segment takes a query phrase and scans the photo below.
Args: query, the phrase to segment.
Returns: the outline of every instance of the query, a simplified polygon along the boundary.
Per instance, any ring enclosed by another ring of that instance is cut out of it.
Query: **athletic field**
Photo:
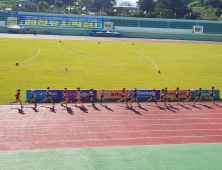
[[[210,102],[181,104],[171,103],[169,105],[149,103],[133,104],[133,108],[129,108],[121,103],[104,103],[104,107],[97,104],[93,106],[87,103],[77,107],[69,104],[67,109],[57,104],[53,107],[49,104],[39,104],[36,108],[31,104],[26,104],[22,110],[19,105],[0,105],[0,163],[1,169],[28,169],[79,169],[83,170],[126,169],[164,169],[171,170],[186,169],[201,170],[218,169],[222,167],[221,159],[222,145],[222,106],[219,101],[214,105]],[[167,87],[172,90],[179,86],[181,89],[196,88],[210,89],[213,85],[217,89],[222,89],[221,80],[222,73],[221,66],[222,49],[220,43],[159,40],[121,39],[93,38],[60,36],[28,35],[16,35],[0,34],[1,55],[0,60],[0,72],[1,76],[0,85],[0,103],[8,103],[14,101],[16,90],[21,88],[22,101],[25,102],[25,89],[45,89],[49,86],[53,89],[62,89],[66,87],[71,90],[80,87],[84,89],[99,89],[103,88],[110,89],[134,88],[143,89],[161,89]],[[20,66],[14,66],[17,61]]]
[[[222,51],[221,44],[198,44],[198,42],[168,41],[146,40],[138,40],[143,42],[121,42],[125,39],[85,38],[81,37],[77,40],[79,38],[71,37],[67,37],[65,41],[63,36],[36,36],[31,35],[26,38],[0,38],[1,49],[0,66],[1,79],[0,88],[0,103],[7,103],[14,101],[16,90],[21,88],[21,98],[23,102],[26,96],[25,93],[26,89],[45,89],[49,87],[52,89],[62,89],[66,86],[69,90],[78,87],[82,89],[99,89],[103,88],[110,89],[123,89],[121,88],[131,89],[136,87],[139,89],[161,89],[167,87],[174,90],[178,87],[181,89],[198,89],[202,86],[202,89],[209,89],[213,86],[217,89],[222,89],[221,77],[222,73],[221,65],[222,61]],[[37,39],[47,37],[57,39]],[[16,61],[21,65],[15,66]],[[162,74],[157,74],[159,69]],[[64,71],[66,67],[69,71]],[[2,35],[8,36],[7,33]]]

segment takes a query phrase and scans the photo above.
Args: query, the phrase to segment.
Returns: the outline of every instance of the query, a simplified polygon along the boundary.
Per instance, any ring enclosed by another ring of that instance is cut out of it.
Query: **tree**
[[[204,6],[210,6],[210,5],[215,8],[219,7],[220,9],[222,6],[222,1],[218,0],[205,0],[204,2]]]
[[[149,12],[153,11],[153,10],[155,6],[155,4],[153,0],[138,0],[137,3],[139,7],[140,10]]]
[[[71,9],[70,13],[75,14],[79,14],[80,12],[79,8],[75,7]]]
[[[199,0],[199,3],[202,7],[204,4],[204,0]]]
[[[129,10],[123,7],[117,7],[113,8],[110,8],[106,10],[107,15],[113,16],[117,16],[128,15],[129,14]]]
[[[120,6],[131,6],[131,3],[128,1],[122,1],[124,2],[120,3]]]
[[[201,5],[198,1],[194,1],[194,2],[189,3],[187,7],[189,8],[187,9],[192,9],[192,8],[197,6],[201,6]]]
[[[60,8],[63,6],[63,2],[61,1],[57,1],[56,0],[55,5]]]
[[[48,8],[49,6],[50,5],[46,2],[44,1],[40,1],[39,0],[38,5],[39,10],[43,10],[44,8],[44,10]]]
[[[183,17],[186,19],[191,19],[195,20],[201,15],[198,13],[190,13],[192,12],[188,13]]]
[[[6,8],[6,6],[2,5],[0,5],[0,10],[5,10]]]
[[[99,0],[94,3],[94,7],[99,10],[102,10],[112,8],[115,4],[116,6],[116,0]]]
[[[172,10],[171,9],[167,9],[155,8],[155,12],[157,17],[162,18],[174,18],[175,16]]]
[[[90,8],[92,5],[92,1],[88,0],[81,0],[80,3],[81,7],[85,6],[86,8]]]

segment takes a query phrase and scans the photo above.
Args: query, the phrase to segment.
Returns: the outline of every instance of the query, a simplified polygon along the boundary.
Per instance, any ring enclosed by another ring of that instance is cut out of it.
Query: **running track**
[[[89,104],[84,104],[84,107],[76,107],[69,105],[69,109],[64,108],[57,103],[53,109],[50,104],[44,104],[38,105],[36,109],[30,104],[26,105],[22,111],[19,105],[0,105],[0,151],[32,150],[53,149],[97,147],[120,146],[151,145],[176,144],[211,143],[222,143],[222,107],[220,102],[214,105],[210,102],[204,102],[195,104],[191,103],[185,105],[181,104],[172,103],[167,107],[161,102],[158,107],[153,103],[141,103],[139,107],[135,102],[132,109],[125,107],[125,105],[112,103],[105,103],[103,107],[98,104],[93,107]]]

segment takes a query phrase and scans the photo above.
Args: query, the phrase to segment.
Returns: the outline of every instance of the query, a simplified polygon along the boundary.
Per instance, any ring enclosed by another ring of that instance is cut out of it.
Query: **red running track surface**
[[[22,111],[19,105],[0,105],[0,151],[32,150],[53,149],[75,148],[94,147],[124,146],[147,145],[180,144],[207,143],[222,143],[222,108],[221,103],[213,104],[210,102],[204,102],[195,104],[191,103],[185,104],[181,104],[171,103],[166,106],[161,102],[158,106],[153,103],[141,103],[138,106],[135,102],[133,108],[129,108],[122,104],[106,103],[102,106],[96,104],[93,108],[91,104],[86,104],[76,107],[70,104],[68,109],[56,104],[53,109],[51,104],[40,104],[35,108],[32,104],[25,105]]]

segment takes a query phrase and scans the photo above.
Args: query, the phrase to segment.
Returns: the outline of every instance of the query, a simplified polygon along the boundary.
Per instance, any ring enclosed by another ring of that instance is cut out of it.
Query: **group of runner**
[[[136,87],[133,91],[129,90],[127,97],[126,94],[126,90],[124,87],[121,93],[121,99],[117,101],[117,103],[122,101],[122,102],[126,104],[127,106],[132,107],[132,102],[135,101],[139,104],[137,96],[138,94],[137,88]],[[155,100],[155,103],[160,102],[164,102],[164,104],[168,103],[168,92],[167,88],[161,90],[160,94],[160,98],[158,101],[156,97],[156,91],[154,88],[151,94],[151,98],[146,101],[147,102],[152,101],[150,100]],[[79,87],[77,87],[76,96],[75,101],[76,99],[75,106],[77,107],[78,104],[83,104],[81,94],[82,92]],[[67,107],[67,105],[69,101],[68,95],[67,88],[64,88],[63,99],[63,101],[59,103],[63,106]],[[53,99],[50,96],[51,92],[50,91],[50,87],[48,87],[46,92],[45,93],[46,97],[44,100],[40,100],[40,102],[43,102],[49,99],[54,107]],[[21,108],[22,110],[23,106],[22,103],[20,99],[20,91],[22,90],[17,90],[17,92],[15,95],[17,100],[11,103],[15,103],[20,102]],[[175,91],[175,98],[171,98],[171,100],[176,100],[178,104],[180,99],[179,94],[179,86]],[[195,98],[194,103],[194,105],[197,100],[200,101],[203,99],[201,95],[202,93],[202,88],[199,88],[197,97]],[[101,96],[98,100],[100,101],[100,106],[104,102],[105,92],[105,88],[103,88],[101,92]],[[186,93],[186,98],[183,102],[184,104],[190,100],[191,98],[191,91],[189,88]],[[31,90],[30,97],[31,95],[30,103],[34,102],[35,107],[37,106],[35,98],[34,90]],[[211,100],[214,104],[214,87],[211,88],[213,89],[209,90],[210,93],[210,97],[205,99]],[[90,89],[89,96],[89,101],[92,102],[92,105],[96,105],[94,104],[93,93],[93,89]],[[72,103],[72,100],[70,100],[70,103]]]

